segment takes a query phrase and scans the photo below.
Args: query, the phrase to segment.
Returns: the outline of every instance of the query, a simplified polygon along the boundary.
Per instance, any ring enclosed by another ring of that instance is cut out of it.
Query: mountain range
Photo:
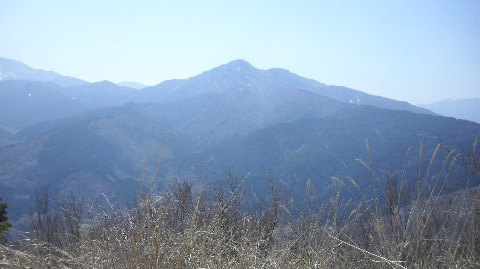
[[[75,78],[67,76],[63,76],[59,74],[52,71],[46,71],[39,69],[35,69],[28,66],[20,62],[13,60],[4,58],[0,58],[0,80],[21,80],[44,81],[50,81],[55,83],[60,86],[65,87],[72,86],[76,86],[88,84],[88,82]]]
[[[456,99],[454,100],[450,99],[444,100],[429,104],[419,105],[421,107],[428,109],[437,114],[449,117],[453,117],[458,119],[462,119],[480,123],[480,98],[470,98],[466,99]]]
[[[137,89],[122,86],[106,81],[73,85],[58,84],[58,79],[63,77],[55,73],[32,69],[25,65],[0,58],[0,143],[0,196],[9,203],[10,214],[15,222],[22,223],[35,199],[35,193],[49,188],[55,197],[83,196],[95,204],[114,200],[127,205],[135,194],[141,180],[155,178],[155,189],[159,194],[174,180],[187,180],[208,188],[220,185],[231,171],[245,178],[245,183],[256,197],[261,197],[268,188],[264,176],[272,175],[279,187],[292,192],[293,197],[304,189],[307,181],[316,186],[324,199],[328,199],[335,187],[331,178],[353,177],[363,192],[368,193],[371,185],[371,174],[357,159],[362,159],[376,169],[376,174],[383,178],[398,174],[404,167],[408,171],[401,176],[412,183],[418,180],[430,180],[419,176],[425,156],[431,156],[440,142],[445,149],[457,149],[466,155],[480,132],[480,125],[472,122],[439,116],[429,110],[383,97],[375,96],[344,87],[326,85],[281,69],[259,70],[243,60],[236,60],[187,79],[166,81],[154,86]],[[462,182],[463,174],[460,162],[452,172]],[[441,149],[436,158],[446,158],[449,151]],[[478,184],[478,180],[471,180],[468,184]]]
[[[14,131],[36,123],[73,115],[80,112],[99,107],[120,105],[130,102],[144,103],[149,102],[168,102],[198,95],[250,91],[264,99],[268,97],[274,89],[279,88],[301,89],[322,96],[329,97],[338,101],[351,104],[373,105],[382,108],[404,110],[420,113],[434,114],[428,110],[411,105],[407,103],[368,94],[344,87],[328,86],[315,81],[298,76],[282,69],[258,70],[245,61],[237,60],[188,79],[166,81],[151,87],[146,87],[138,91],[128,87],[124,87],[107,81],[65,87],[55,82],[64,77],[55,73],[30,68],[23,64],[10,60],[0,59],[0,73],[11,74],[0,81],[0,123]],[[11,65],[15,68],[8,69]],[[12,80],[18,78],[22,80]]]

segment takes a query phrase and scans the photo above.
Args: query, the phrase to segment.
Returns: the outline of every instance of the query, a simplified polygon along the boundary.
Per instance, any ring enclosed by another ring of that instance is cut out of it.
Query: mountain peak
[[[206,71],[199,75],[191,78],[195,80],[204,80],[209,82],[220,81],[228,81],[235,80],[233,81],[243,80],[247,77],[252,76],[255,72],[260,71],[245,60],[238,59],[225,64],[219,66],[210,70]]]
[[[116,84],[108,80],[104,80],[100,81],[92,83],[92,84],[103,85],[116,85]]]
[[[234,60],[226,64],[227,65],[237,66],[248,67],[253,67],[248,61],[241,59],[237,59],[235,60]]]
[[[248,62],[242,59],[236,59],[238,60],[234,60],[226,64],[219,66],[219,69],[227,71],[253,71],[258,70]]]

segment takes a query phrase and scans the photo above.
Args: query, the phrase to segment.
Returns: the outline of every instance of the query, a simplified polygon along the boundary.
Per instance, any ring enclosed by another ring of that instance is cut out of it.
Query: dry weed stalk
[[[372,174],[375,198],[356,201],[343,199],[340,189],[350,185],[350,191],[357,191],[359,196],[366,196],[352,176],[344,181],[335,177],[339,190],[330,202],[314,208],[303,208],[296,214],[291,205],[285,203],[273,184],[272,178],[268,178],[271,188],[270,198],[266,204],[252,212],[243,191],[243,181],[239,181],[235,175],[229,175],[230,188],[194,192],[191,184],[175,181],[172,190],[161,197],[155,197],[149,192],[140,191],[134,209],[126,211],[111,207],[101,211],[87,222],[83,217],[82,201],[60,203],[58,210],[48,211],[48,200],[39,199],[39,211],[33,218],[34,236],[14,243],[10,246],[0,246],[0,266],[4,268],[261,268],[480,268],[480,188],[469,188],[456,192],[445,192],[452,170],[459,157],[453,150],[449,152],[437,171],[432,171],[441,146],[434,151],[424,176],[420,178],[416,189],[404,182],[405,170],[400,178],[393,176],[382,181],[375,172],[369,161],[358,160]],[[306,197],[316,194],[307,180]],[[422,183],[423,178],[434,178],[431,182]],[[477,171],[478,167],[470,167],[471,171]],[[305,206],[312,203],[306,199]]]

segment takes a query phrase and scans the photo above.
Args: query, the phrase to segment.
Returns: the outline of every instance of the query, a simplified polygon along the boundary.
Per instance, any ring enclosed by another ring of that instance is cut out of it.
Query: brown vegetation
[[[160,197],[156,197],[149,193],[140,192],[134,208],[127,212],[112,207],[98,211],[93,218],[84,219],[88,211],[84,202],[71,200],[60,202],[57,210],[48,210],[48,197],[39,196],[37,213],[32,217],[32,233],[21,240],[10,242],[10,246],[0,245],[0,265],[6,268],[249,268],[480,268],[480,188],[466,188],[460,191],[446,193],[444,189],[450,175],[450,168],[458,159],[453,150],[443,162],[442,170],[435,174],[433,183],[405,186],[401,178],[391,177],[386,185],[380,188],[376,180],[372,185],[377,188],[374,197],[356,202],[342,198],[340,189],[347,184],[358,187],[353,179],[340,183],[338,192],[329,203],[310,207],[315,193],[308,180],[305,193],[305,208],[294,210],[277,191],[272,181],[270,196],[263,205],[254,210],[246,199],[241,181],[234,175],[229,176],[230,188],[210,191],[194,190],[190,184],[176,181],[169,192]],[[476,156],[472,156],[470,177],[476,176]],[[435,160],[436,150],[430,161],[430,167]],[[368,162],[360,161],[369,170]],[[425,179],[431,171],[427,170]]]

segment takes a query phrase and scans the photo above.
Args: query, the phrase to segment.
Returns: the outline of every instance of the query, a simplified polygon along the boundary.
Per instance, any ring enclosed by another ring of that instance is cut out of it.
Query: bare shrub
[[[22,268],[26,267],[43,268],[480,268],[480,189],[468,187],[456,192],[447,191],[446,184],[450,177],[450,168],[457,160],[455,153],[449,154],[441,169],[430,181],[419,179],[416,185],[412,185],[402,178],[393,175],[381,180],[375,177],[373,184],[376,196],[357,200],[345,199],[340,188],[349,184],[359,187],[351,177],[340,185],[329,202],[304,208],[297,214],[291,214],[292,206],[277,190],[272,177],[266,177],[271,193],[262,205],[251,206],[245,196],[243,183],[233,173],[228,176],[229,183],[227,188],[217,188],[210,191],[195,191],[190,183],[175,181],[170,191],[156,197],[153,193],[140,193],[134,207],[129,212],[111,207],[96,211],[95,215],[85,219],[83,200],[61,200],[55,207],[51,207],[47,194],[38,197],[38,207],[32,219],[33,235],[12,246],[1,246],[0,265],[6,268]],[[315,192],[307,180],[305,205],[314,204],[310,197]],[[431,173],[430,168],[435,159],[435,152],[425,173]],[[374,169],[364,161],[367,169]]]

